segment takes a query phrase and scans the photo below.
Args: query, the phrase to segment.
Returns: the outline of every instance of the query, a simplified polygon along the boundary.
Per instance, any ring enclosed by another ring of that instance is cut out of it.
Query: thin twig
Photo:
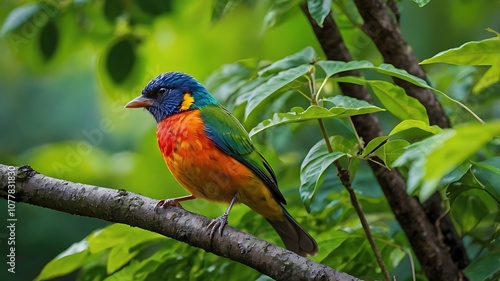
[[[367,237],[371,247],[375,255],[378,264],[386,280],[387,281],[391,281],[389,273],[385,265],[380,252],[375,242],[369,225],[353,188],[352,188],[349,171],[343,168],[339,160],[334,161],[334,163],[337,168],[338,173],[337,174],[341,181],[341,182],[347,190],[350,196],[351,202],[360,220],[362,226]],[[328,134],[325,127],[323,120],[319,117],[318,122],[329,153],[333,153],[333,148],[330,143]],[[309,72],[311,78],[309,79],[312,99],[312,103],[317,103],[317,99],[319,95],[319,92],[316,92],[316,87],[314,74],[314,70]]]

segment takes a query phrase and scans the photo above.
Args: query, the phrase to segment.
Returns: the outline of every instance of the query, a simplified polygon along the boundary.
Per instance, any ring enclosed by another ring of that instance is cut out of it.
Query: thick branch
[[[5,199],[32,204],[72,214],[102,219],[107,221],[126,224],[155,232],[241,263],[257,270],[277,280],[323,280],[354,281],[358,279],[321,264],[315,262],[231,227],[226,225],[223,236],[216,235],[212,241],[209,237],[208,218],[174,207],[165,208],[159,215],[153,210],[157,201],[134,193],[61,180],[38,174],[29,167],[25,166],[19,168],[0,164],[0,196]],[[8,178],[15,176],[15,194],[8,194],[9,185],[13,182]]]
[[[434,280],[450,280],[459,279],[461,275],[453,261],[436,232],[433,224],[429,222],[423,208],[416,199],[408,196],[405,189],[405,180],[396,169],[388,170],[374,163],[369,163],[396,217],[406,234],[429,279]],[[352,58],[344,43],[339,30],[331,15],[327,16],[322,27],[319,27],[308,11],[307,6],[304,2],[301,7],[308,19],[318,40],[322,47],[328,59],[340,61],[351,61]],[[383,134],[378,118],[372,114],[352,117],[353,123],[359,136],[366,142]],[[463,260],[461,256],[463,246],[447,216],[444,221],[447,228],[445,241],[456,246],[451,246],[455,260]],[[346,95],[371,102],[371,98],[365,87],[353,84],[339,83],[342,92]],[[440,200],[434,200],[431,206],[440,210],[439,214],[443,213],[440,207]],[[355,75],[360,76],[361,72],[344,72],[339,75]],[[462,262],[457,262],[460,266]]]
[[[362,28],[367,35],[371,38],[379,50],[384,59],[384,61],[393,65],[423,79],[427,79],[425,72],[418,63],[418,60],[411,48],[404,39],[397,22],[393,20],[389,12],[389,8],[383,0],[355,0],[358,10],[364,21]],[[429,118],[429,122],[444,128],[450,128],[450,122],[448,116],[445,114],[441,105],[431,91],[417,86],[399,79],[394,79],[395,83],[404,89],[407,94],[417,99],[426,107]]]

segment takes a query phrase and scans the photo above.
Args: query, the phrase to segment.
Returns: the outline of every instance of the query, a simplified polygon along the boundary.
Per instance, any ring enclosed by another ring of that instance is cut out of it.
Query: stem
[[[383,261],[380,251],[375,243],[374,238],[361,206],[352,187],[350,180],[350,175],[349,171],[343,168],[339,160],[334,161],[334,163],[337,168],[338,173],[337,174],[345,188],[346,188],[350,196],[351,203],[356,211],[374,254],[384,276],[387,281],[391,281],[390,275]],[[314,74],[314,68],[310,72],[311,79],[307,79],[310,81],[310,87],[312,99],[311,102],[312,105],[317,105],[317,99],[320,93],[316,93],[316,86]],[[328,134],[325,127],[323,120],[319,117],[318,122],[329,153],[333,153],[333,148],[330,143]]]

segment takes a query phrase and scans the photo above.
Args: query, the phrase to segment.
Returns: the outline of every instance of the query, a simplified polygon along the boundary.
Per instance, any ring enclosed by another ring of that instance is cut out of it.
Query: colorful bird
[[[242,203],[266,218],[282,239],[287,249],[303,256],[316,254],[318,249],[317,243],[292,217],[283,206],[286,201],[279,189],[275,175],[269,164],[253,145],[247,133],[239,121],[223,107],[216,100],[202,85],[189,75],[171,71],[160,75],[148,83],[141,95],[128,103],[125,108],[146,108],[157,121],[157,140],[167,166],[176,179],[191,195],[159,201],[155,207],[180,206],[179,202],[198,198],[230,204],[222,216],[213,220],[209,225],[211,238],[217,230],[221,236],[231,209],[236,202]]]

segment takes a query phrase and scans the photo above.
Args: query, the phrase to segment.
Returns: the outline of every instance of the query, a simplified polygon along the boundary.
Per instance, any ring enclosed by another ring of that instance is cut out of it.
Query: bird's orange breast
[[[158,144],[168,167],[177,181],[197,198],[203,198],[213,201],[230,202],[236,192],[238,195],[238,201],[245,204],[267,218],[281,218],[282,214],[281,209],[261,179],[247,167],[234,158],[225,153],[204,133],[205,126],[198,110],[192,110],[170,116],[158,124],[157,133]]]

